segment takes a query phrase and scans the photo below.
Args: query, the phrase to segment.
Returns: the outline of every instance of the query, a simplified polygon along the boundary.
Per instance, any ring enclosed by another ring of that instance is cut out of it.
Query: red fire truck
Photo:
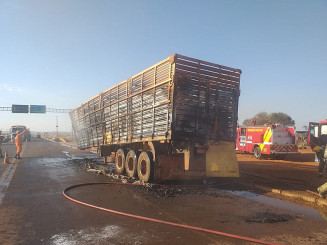
[[[263,126],[241,127],[237,129],[236,150],[240,152],[249,153],[253,153],[256,159],[260,159],[262,155],[283,157],[288,154],[299,154],[297,145],[295,143],[295,132],[294,127],[283,127],[279,125],[273,125],[269,126]]]

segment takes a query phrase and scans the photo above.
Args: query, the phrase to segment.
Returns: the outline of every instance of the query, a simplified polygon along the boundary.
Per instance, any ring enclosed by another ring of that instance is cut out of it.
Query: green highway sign
[[[29,112],[32,113],[46,113],[46,106],[44,105],[30,105],[30,109]]]
[[[29,111],[29,106],[27,105],[18,105],[12,104],[12,113],[28,113]]]

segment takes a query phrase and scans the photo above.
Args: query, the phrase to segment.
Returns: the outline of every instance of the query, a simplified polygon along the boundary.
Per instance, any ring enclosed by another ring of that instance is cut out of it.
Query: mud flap
[[[221,141],[216,143],[209,143],[209,148],[206,154],[206,177],[239,177],[239,171],[237,159],[236,157],[235,146],[234,142]]]

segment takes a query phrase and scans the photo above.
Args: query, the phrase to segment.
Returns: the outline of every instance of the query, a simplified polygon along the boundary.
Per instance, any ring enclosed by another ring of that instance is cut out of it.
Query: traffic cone
[[[9,164],[9,162],[8,153],[6,149],[4,159],[4,164]]]

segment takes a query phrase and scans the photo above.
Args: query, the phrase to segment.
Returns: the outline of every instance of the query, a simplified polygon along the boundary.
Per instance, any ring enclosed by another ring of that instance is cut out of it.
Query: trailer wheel
[[[150,157],[149,156],[147,152],[143,151],[142,151],[138,159],[137,170],[139,180],[145,183],[153,179],[153,166],[151,163]]]
[[[136,153],[132,150],[130,150],[127,154],[125,164],[126,175],[129,177],[133,177],[136,176],[137,171],[137,157]]]
[[[116,173],[119,174],[123,174],[124,172],[125,156],[123,149],[118,149],[116,153],[115,160]]]
[[[254,150],[254,156],[256,159],[260,159],[261,157],[261,151],[260,147],[255,147]]]

